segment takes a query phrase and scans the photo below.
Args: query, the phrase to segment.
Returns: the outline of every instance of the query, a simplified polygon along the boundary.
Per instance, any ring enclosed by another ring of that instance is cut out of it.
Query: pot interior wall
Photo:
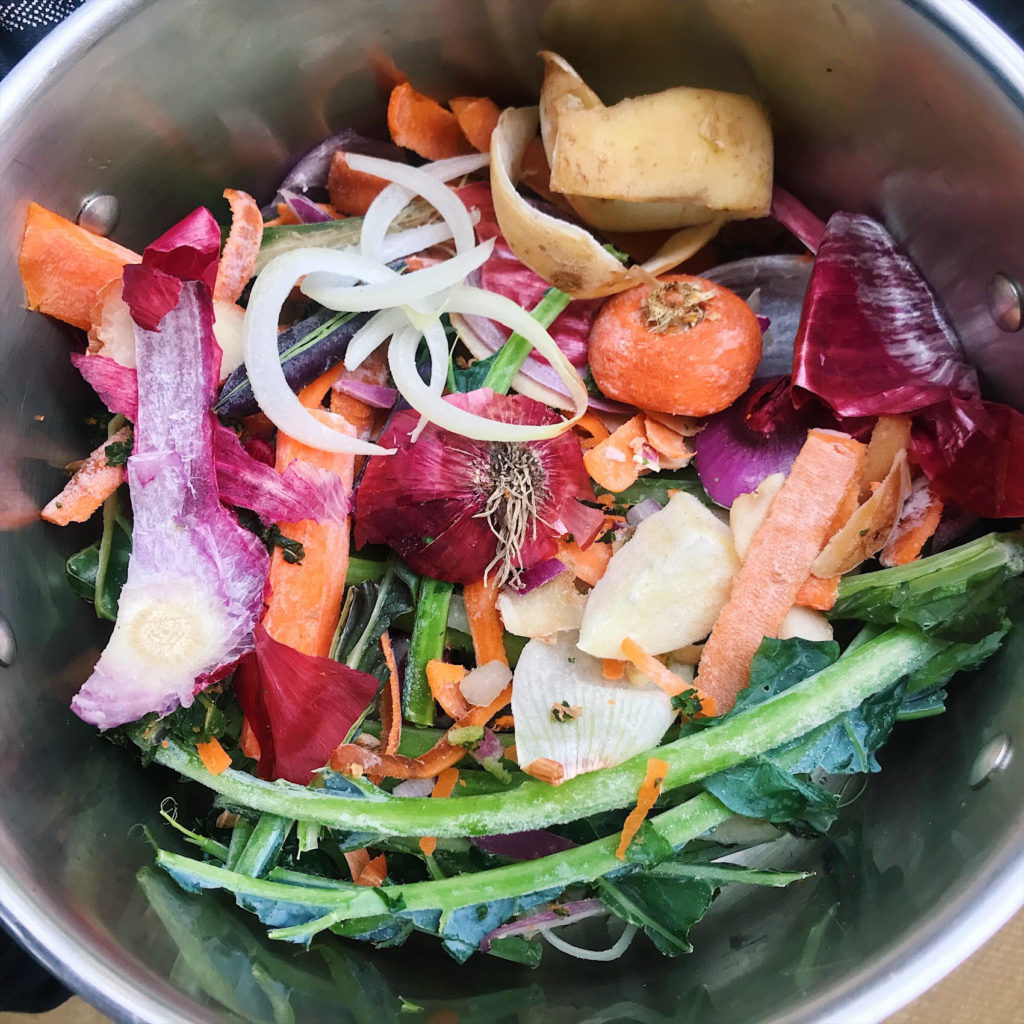
[[[1020,628],[996,665],[956,685],[947,716],[903,727],[883,756],[884,774],[870,780],[828,844],[792,844],[791,856],[819,873],[801,886],[728,898],[694,933],[695,954],[665,961],[638,944],[615,968],[551,959],[535,972],[477,957],[461,968],[425,943],[377,953],[333,942],[325,955],[268,943],[222,900],[192,900],[156,871],[135,876],[152,858],[138,824],[159,830],[158,807],[168,794],[180,799],[183,820],[206,800],[159,770],[141,771],[130,752],[102,743],[67,708],[104,642],[105,630],[65,585],[63,560],[95,535],[91,525],[58,530],[38,523],[34,512],[59,488],[65,463],[81,456],[81,423],[94,407],[67,360],[72,333],[24,311],[14,259],[27,201],[37,200],[72,218],[88,193],[114,193],[123,207],[116,240],[138,248],[200,202],[225,219],[224,186],[266,197],[289,158],[332,130],[348,126],[380,131],[384,105],[372,71],[377,56],[389,55],[428,93],[493,95],[502,102],[530,102],[539,84],[538,48],[555,48],[576,64],[606,100],[679,83],[752,92],[772,111],[778,142],[779,179],[822,213],[841,207],[880,214],[906,244],[949,308],[993,396],[1024,405],[1022,347],[994,328],[985,308],[985,286],[997,269],[1024,280],[1024,208],[1019,195],[1024,146],[1022,111],[922,6],[859,0],[530,1],[516,0],[350,0],[344,4],[306,0],[142,0],[89,6],[65,29],[79,28],[38,89],[22,87],[0,132],[3,327],[0,358],[0,608],[18,644],[12,666],[0,668],[0,896],[14,925],[49,963],[116,1018],[148,1020],[217,1020],[226,1010],[238,1017],[272,1020],[274,1000],[288,999],[303,1024],[346,1019],[383,1021],[397,1015],[399,995],[427,1007],[456,1009],[461,1021],[760,1020],[821,1019],[862,989],[902,966],[913,969],[1024,852],[1024,757],[975,791],[967,783],[975,757],[987,742],[1024,722],[1024,640]],[[263,986],[254,980],[253,963],[276,979]]]

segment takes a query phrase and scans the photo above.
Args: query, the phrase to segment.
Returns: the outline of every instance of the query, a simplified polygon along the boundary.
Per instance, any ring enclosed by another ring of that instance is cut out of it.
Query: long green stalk
[[[532,343],[518,333],[513,333],[499,351],[481,386],[493,389],[496,393],[507,394],[515,377],[533,348]],[[571,296],[553,287],[548,289],[531,312],[531,316],[547,329],[563,311],[571,300]]]
[[[451,911],[463,907],[565,886],[601,877],[624,864],[614,855],[620,839],[617,834],[550,856],[442,879],[389,886],[382,890],[340,882],[328,887],[301,886],[253,878],[162,850],[157,855],[157,864],[185,883],[210,888],[223,888],[240,895],[260,897],[323,910],[323,916],[310,923],[270,932],[272,938],[301,940],[340,921],[392,912],[398,898],[404,911],[431,910]],[[651,819],[661,836],[674,847],[683,845],[731,816],[732,812],[711,795],[703,793]],[[695,864],[694,870],[706,870],[708,866]]]
[[[402,692],[402,711],[405,719],[413,724],[430,726],[434,723],[435,702],[427,680],[426,669],[428,661],[443,658],[450,602],[453,590],[451,583],[424,577],[420,585]]]
[[[152,752],[156,761],[210,787],[231,802],[297,819],[312,820],[331,827],[385,835],[454,837],[519,832],[631,805],[644,778],[648,757],[662,757],[669,765],[663,788],[667,791],[698,780],[791,741],[853,708],[916,669],[948,645],[907,627],[894,627],[810,678],[771,699],[721,723],[636,756],[616,767],[579,775],[556,787],[532,780],[508,792],[465,797],[453,802],[421,798],[395,798],[370,789],[359,795],[345,796],[282,782],[270,783],[230,769],[214,777],[204,767],[196,754],[169,739],[167,747],[157,744]]]

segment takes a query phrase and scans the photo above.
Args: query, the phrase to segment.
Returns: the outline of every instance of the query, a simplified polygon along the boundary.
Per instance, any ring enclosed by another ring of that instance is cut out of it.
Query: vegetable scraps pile
[[[60,526],[102,513],[102,537],[67,562],[71,585],[115,626],[107,647],[72,703],[76,714],[215,793],[214,812],[194,831],[165,814],[198,856],[159,850],[156,862],[187,890],[225,888],[279,939],[306,943],[323,930],[388,946],[426,931],[460,962],[479,952],[534,966],[545,943],[581,959],[616,959],[640,932],[667,956],[689,950],[688,932],[726,884],[788,886],[803,874],[748,868],[732,854],[785,832],[822,833],[837,816],[842,776],[879,770],[875,754],[897,722],[942,712],[949,680],[999,648],[1024,570],[1024,532],[986,532],[985,520],[1024,516],[1024,416],[981,397],[974,372],[924,279],[877,220],[839,211],[824,224],[772,181],[772,138],[766,115],[751,98],[683,87],[606,106],[561,57],[547,53],[539,108],[499,110],[488,98],[454,98],[446,109],[397,75],[388,103],[389,144],[342,131],[300,160],[267,208],[229,188],[230,229],[200,207],[138,255],[32,204],[19,260],[30,306],[88,331],[88,349],[70,358],[110,411],[105,437],[41,515]],[[771,215],[813,254],[754,256],[690,274],[686,264],[732,221]]]

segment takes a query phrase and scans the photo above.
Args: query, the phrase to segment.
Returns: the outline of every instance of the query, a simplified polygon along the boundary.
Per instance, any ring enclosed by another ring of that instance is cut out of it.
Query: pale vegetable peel
[[[553,644],[536,639],[527,644],[519,658],[513,684],[512,708],[518,760],[523,767],[538,759],[548,758],[563,767],[563,781],[586,772],[614,766],[658,744],[675,715],[666,693],[649,683],[616,682],[603,679],[601,662],[577,648],[575,632],[560,633]]]

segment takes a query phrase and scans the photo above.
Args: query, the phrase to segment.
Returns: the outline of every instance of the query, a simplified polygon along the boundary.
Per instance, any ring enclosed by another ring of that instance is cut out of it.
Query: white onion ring
[[[414,304],[463,282],[467,275],[481,266],[492,253],[495,239],[491,239],[451,259],[402,275],[379,263],[390,275],[386,280],[355,286],[337,284],[334,276],[318,272],[309,274],[300,287],[302,293],[316,302],[332,310],[351,312],[369,312]]]
[[[629,924],[625,928],[619,938],[613,946],[605,950],[595,951],[576,946],[567,942],[554,934],[554,928],[540,929],[539,934],[554,947],[562,952],[579,959],[595,961],[613,961],[621,957],[629,947],[637,931],[637,926]]]
[[[253,286],[242,329],[244,360],[254,396],[261,409],[282,432],[307,445],[327,451],[367,455],[392,454],[393,450],[336,432],[318,420],[303,406],[285,378],[277,346],[278,328],[281,308],[299,278],[314,271],[322,271],[380,281],[395,272],[355,254],[322,249],[300,249],[278,256],[261,272]]]
[[[431,164],[433,172],[382,159],[353,155],[346,157],[351,169],[374,175],[393,183],[392,187],[386,188],[374,199],[363,220],[360,245],[363,255],[383,261],[383,240],[389,225],[415,193],[432,204],[451,229],[457,255],[472,247],[475,241],[472,222],[464,205],[438,177],[453,177],[469,171],[461,168],[478,169],[490,160],[485,153]]]

